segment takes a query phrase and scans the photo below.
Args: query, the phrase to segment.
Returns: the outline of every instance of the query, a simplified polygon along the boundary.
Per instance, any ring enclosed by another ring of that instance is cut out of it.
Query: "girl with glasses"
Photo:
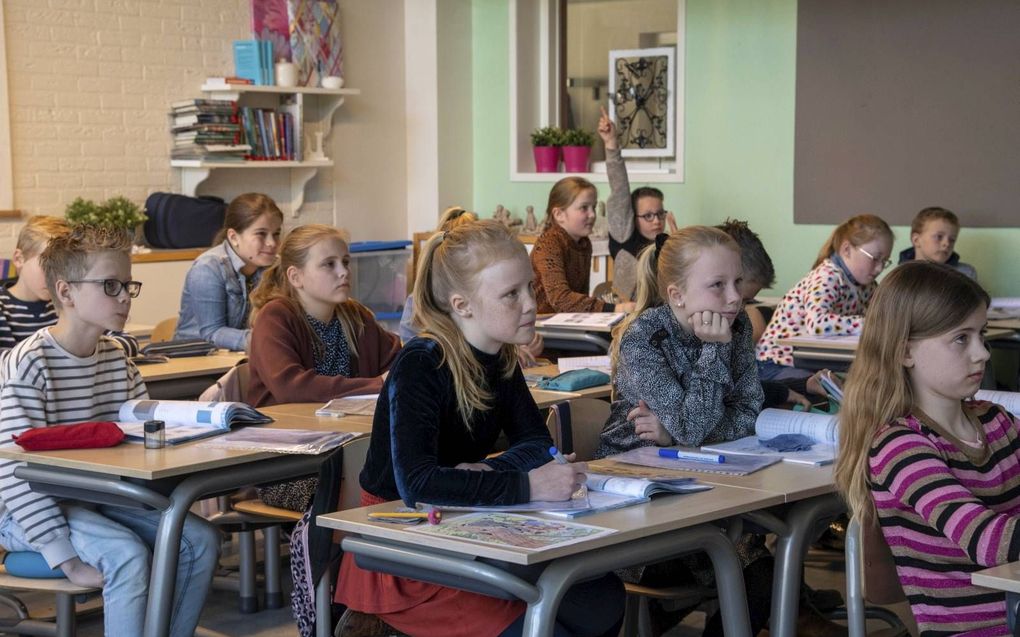
[[[793,368],[792,347],[777,344],[780,339],[800,336],[834,336],[859,335],[863,327],[864,314],[877,286],[877,276],[889,266],[894,236],[887,223],[875,215],[863,214],[849,219],[836,228],[822,247],[811,271],[787,293],[777,307],[756,348],[760,376],[764,380],[779,380],[811,376],[811,372]]]
[[[637,285],[637,258],[642,249],[654,241],[657,235],[664,232],[676,232],[677,225],[672,213],[663,209],[663,193],[655,187],[640,187],[631,192],[626,166],[617,142],[617,130],[603,107],[597,130],[604,143],[606,154],[606,167],[611,193],[606,206],[610,237],[609,242],[610,254],[614,260],[612,288],[624,299],[633,301]]]

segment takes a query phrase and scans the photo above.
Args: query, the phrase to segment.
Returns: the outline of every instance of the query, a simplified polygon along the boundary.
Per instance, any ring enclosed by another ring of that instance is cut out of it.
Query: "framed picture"
[[[673,46],[641,49],[617,50],[609,51],[609,113],[617,128],[622,155],[626,157],[673,157],[675,153],[675,52]]]

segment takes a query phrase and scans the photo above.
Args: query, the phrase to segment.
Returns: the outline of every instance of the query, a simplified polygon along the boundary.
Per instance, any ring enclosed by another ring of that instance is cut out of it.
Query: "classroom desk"
[[[577,397],[597,398],[595,399],[607,398],[611,397],[612,387],[611,383],[588,388],[576,390],[569,392]],[[527,368],[523,372],[529,376],[544,376],[551,377],[560,374],[559,367],[555,364],[546,364]],[[533,396],[536,391],[544,391],[533,389]]]
[[[138,365],[138,370],[147,387],[149,396],[154,399],[194,399],[246,356],[243,352],[232,352],[221,350],[211,355],[203,356],[172,358],[167,362]]]
[[[167,636],[183,524],[191,505],[201,498],[224,494],[248,485],[286,480],[316,473],[322,460],[320,456],[221,449],[203,446],[198,442],[162,449],[145,449],[141,444],[122,444],[112,448],[30,452],[11,447],[0,449],[0,458],[27,462],[15,470],[15,475],[28,481],[35,492],[84,501],[158,510],[162,512],[154,546],[144,632],[145,637],[163,637]],[[278,411],[279,419],[268,427],[361,431],[365,425],[354,419],[287,418]]]
[[[716,573],[725,633],[729,635],[749,635],[749,623],[741,566],[731,540],[712,522],[782,502],[779,494],[717,485],[713,490],[676,497],[662,497],[648,503],[584,517],[576,522],[615,529],[614,534],[557,548],[530,551],[415,533],[402,527],[372,521],[366,516],[371,511],[394,509],[391,503],[333,513],[316,518],[321,525],[350,533],[341,541],[344,550],[355,555],[363,567],[504,598],[519,599],[527,603],[523,634],[532,637],[551,636],[558,606],[566,590],[577,581],[621,568],[669,558],[691,551],[705,550],[711,559]],[[512,565],[547,564],[535,583],[512,573]]]
[[[728,476],[676,470],[677,474],[693,477],[705,483],[733,488],[743,488],[770,494],[782,499],[783,505],[769,509],[764,507],[744,514],[744,518],[777,534],[770,634],[779,637],[794,637],[799,610],[803,561],[810,544],[820,525],[827,524],[834,518],[845,511],[845,505],[835,490],[831,465],[819,467],[781,462],[745,476]],[[632,466],[605,459],[589,462],[591,471],[619,472],[637,474],[647,470],[648,474],[664,472],[658,469]]]
[[[1010,563],[974,572],[971,578],[972,584],[996,590],[1004,591],[1006,596],[1007,616],[1008,625],[1011,631],[1015,631],[1018,609],[1020,605],[1020,561]]]

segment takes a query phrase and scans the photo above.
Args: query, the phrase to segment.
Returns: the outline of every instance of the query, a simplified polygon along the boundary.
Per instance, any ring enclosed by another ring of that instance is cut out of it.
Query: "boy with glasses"
[[[611,193],[606,206],[610,237],[609,242],[610,254],[614,260],[614,265],[612,282],[614,291],[627,301],[633,300],[636,289],[636,270],[637,258],[641,250],[654,241],[657,235],[664,232],[676,232],[677,225],[672,213],[663,209],[663,194],[658,188],[642,187],[631,192],[627,170],[618,145],[615,126],[603,107],[597,131],[604,142],[606,154],[606,167]]]
[[[53,237],[65,235],[71,230],[64,218],[38,215],[30,218],[20,232],[12,261],[18,272],[18,277],[0,286],[0,352],[10,349],[42,328],[54,325],[57,321],[57,315],[38,259],[48,243]],[[110,332],[110,336],[124,349],[128,356],[136,356],[139,352],[138,342],[133,336],[120,332]]]
[[[147,398],[147,391],[136,367],[104,332],[123,329],[133,299],[142,284],[131,280],[130,237],[121,230],[82,226],[51,239],[39,259],[58,317],[56,324],[45,327],[15,346],[3,361],[0,391],[0,445],[14,446],[12,438],[34,428],[91,421],[116,421],[120,407],[126,400]],[[60,568],[73,584],[103,587],[105,634],[142,635],[152,550],[161,512],[112,506],[87,507],[33,492],[27,483],[13,474],[22,463],[14,461],[0,465],[0,545],[11,551],[37,551],[51,568]],[[208,522],[189,514],[183,533],[170,634],[177,637],[194,634],[218,558],[219,534]]]

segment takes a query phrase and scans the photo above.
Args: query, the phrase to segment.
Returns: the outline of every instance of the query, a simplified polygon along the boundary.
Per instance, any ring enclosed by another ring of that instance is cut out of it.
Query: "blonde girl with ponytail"
[[[1008,635],[1004,595],[971,584],[972,572],[1020,559],[1020,439],[1015,418],[999,405],[970,398],[978,393],[989,356],[982,333],[986,325],[989,296],[976,282],[947,265],[915,260],[897,267],[883,282],[874,298],[847,381],[840,417],[840,447],[834,477],[852,512],[867,527],[881,533],[891,549],[900,581],[910,602],[921,634],[961,634]]]
[[[603,430],[597,456],[603,457],[645,446],[694,446],[752,435],[764,396],[755,365],[750,321],[743,311],[741,251],[733,238],[719,228],[690,226],[668,235],[662,234],[640,253],[637,265],[636,309],[615,331],[612,352],[615,397],[609,418]],[[740,539],[752,635],[768,623],[773,563],[761,536],[747,535]],[[648,567],[641,572],[639,582],[651,586],[668,586],[712,576],[703,559],[683,558]],[[722,635],[722,616],[717,612],[708,619],[703,635],[710,637]]]
[[[360,479],[363,506],[399,499],[409,506],[420,504],[473,506],[518,504],[534,500],[566,500],[585,481],[585,464],[569,462],[561,465],[550,458],[551,439],[518,365],[516,347],[533,339],[536,309],[531,270],[525,247],[499,222],[488,220],[461,224],[431,237],[420,256],[414,291],[414,319],[421,329],[420,335],[407,342],[393,364],[377,405],[369,451]],[[357,611],[373,613],[397,630],[423,637],[466,637],[478,635],[521,635],[525,604],[361,569],[348,553],[342,563],[335,600]],[[565,594],[577,603],[562,603],[557,629],[576,636],[617,635],[622,617],[624,594],[619,580],[611,574],[573,587]],[[488,457],[502,433],[510,447],[497,457]]]
[[[887,223],[875,215],[863,214],[851,218],[839,225],[820,249],[811,271],[786,294],[776,309],[755,349],[762,380],[786,380],[810,377],[813,372],[793,368],[792,347],[777,344],[779,340],[799,336],[834,336],[859,335],[863,327],[865,312],[877,286],[877,277],[889,266],[894,236]]]
[[[245,400],[254,406],[296,402],[319,402],[351,394],[377,393],[382,385],[382,376],[388,369],[400,347],[399,339],[376,322],[372,312],[350,297],[351,281],[349,248],[344,234],[332,226],[313,224],[295,228],[282,243],[278,260],[265,271],[258,286],[252,294],[252,341],[250,355],[251,379]]]

